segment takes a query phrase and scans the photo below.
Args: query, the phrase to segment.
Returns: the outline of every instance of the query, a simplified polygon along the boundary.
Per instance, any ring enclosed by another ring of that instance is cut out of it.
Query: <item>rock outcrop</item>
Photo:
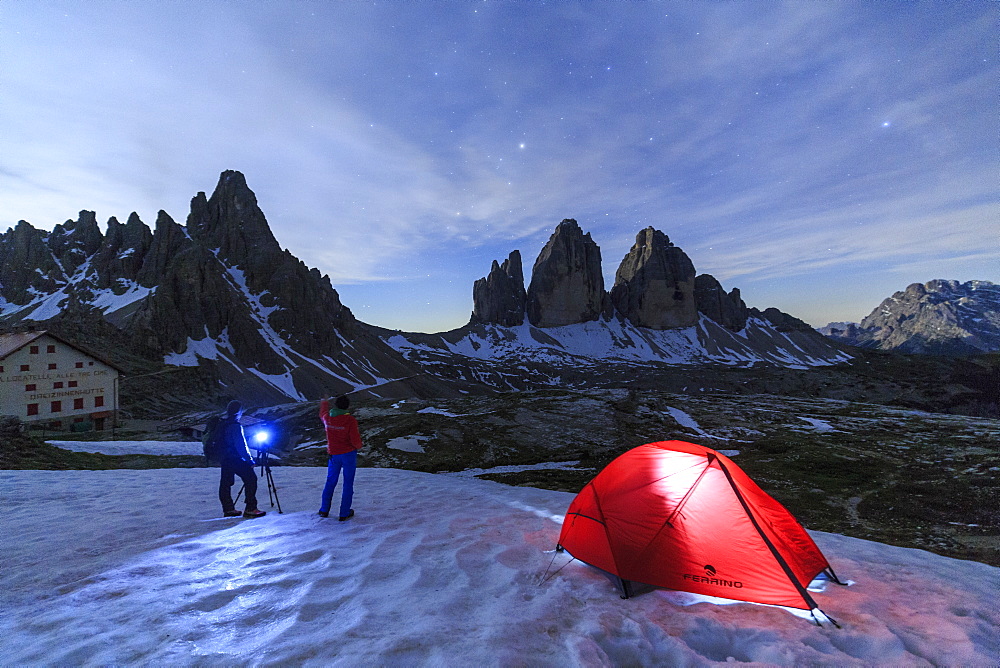
[[[758,317],[770,322],[780,332],[813,332],[814,330],[809,324],[802,320],[773,307],[769,307],[761,311],[757,309],[750,309],[749,312],[752,317]]]
[[[55,227],[48,237],[47,246],[67,275],[73,275],[80,266],[84,264],[102,245],[103,237],[97,224],[95,212],[90,211],[80,211],[78,221],[68,221]]]
[[[65,279],[65,275],[46,243],[47,235],[31,226],[28,222],[21,220],[15,227],[0,236],[0,285],[3,291],[0,297],[13,304],[23,304],[29,302],[33,294],[55,292]]]
[[[603,314],[610,314],[610,303],[604,288],[600,249],[588,233],[584,233],[574,219],[564,219],[558,226],[540,253],[533,266],[531,281],[527,290],[527,314],[529,322],[536,327],[555,327],[598,320]]]
[[[683,251],[672,244],[667,236],[658,230],[649,227],[638,233],[635,243],[618,268],[615,283],[610,293],[610,299],[617,311],[636,326],[660,330],[693,326],[697,321],[697,307],[695,299],[695,270],[693,264]]]
[[[473,308],[472,321],[477,322],[495,324],[508,327],[520,326],[524,322],[527,297],[524,282],[520,251],[514,250],[503,263],[499,264],[494,260],[488,275],[476,281],[473,288]]]
[[[971,281],[963,283],[953,280],[933,280],[926,283],[915,283],[886,299],[859,323],[832,323],[820,331],[835,339],[852,345],[917,354],[975,354],[1000,350],[1000,286],[988,281]]]
[[[112,289],[115,294],[123,294],[127,289],[127,283],[137,280],[152,242],[153,236],[151,231],[140,219],[136,213],[132,213],[124,225],[113,217],[109,219],[105,236],[94,255],[92,262],[96,271],[95,287]]]
[[[231,170],[222,173],[215,189],[209,199],[204,192],[200,192],[191,200],[191,210],[186,222],[186,229],[191,238],[203,246],[210,249],[229,266],[237,267],[243,271],[248,288],[255,293],[268,289],[271,278],[282,263],[282,250],[272,233],[252,191],[241,173]]]
[[[695,277],[695,286],[694,293],[697,310],[708,318],[732,331],[740,331],[746,324],[749,312],[741,297],[739,289],[734,288],[727,294],[717,280],[711,274],[702,274]]]

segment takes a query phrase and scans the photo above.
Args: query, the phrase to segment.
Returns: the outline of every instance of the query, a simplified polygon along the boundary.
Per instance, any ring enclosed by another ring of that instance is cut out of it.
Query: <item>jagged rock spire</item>
[[[55,291],[65,278],[64,274],[58,263],[46,244],[46,235],[21,219],[15,227],[0,236],[0,283],[3,287],[5,299],[13,303],[25,303],[30,300],[29,287],[44,293]]]
[[[149,287],[157,284],[166,273],[168,268],[183,251],[191,247],[192,243],[182,227],[178,224],[164,211],[160,210],[158,214],[148,251],[137,277],[138,282],[143,285]]]
[[[709,274],[702,274],[695,277],[695,299],[698,311],[702,313],[715,322],[733,331],[740,331],[745,326],[749,312],[741,297],[739,289],[734,288],[727,294],[717,280]]]
[[[191,211],[188,217],[186,227],[192,239],[207,247],[218,251],[218,257],[231,266],[237,266],[247,271],[247,283],[256,291],[262,290],[271,275],[265,269],[276,261],[281,249],[272,232],[252,190],[248,186],[244,176],[238,171],[228,170],[223,172],[211,197],[207,199],[204,192],[200,192],[191,200]]]
[[[78,221],[69,220],[62,224],[56,226],[48,237],[47,244],[52,253],[59,261],[68,277],[72,275],[84,262],[100,248],[103,238],[96,221],[96,214],[92,211],[80,211]]]
[[[683,251],[672,244],[664,233],[649,227],[638,233],[635,243],[622,261],[616,274],[615,284],[610,292],[611,300],[618,312],[637,326],[658,329],[687,327],[697,323],[697,309],[694,297],[695,271],[693,264]]]
[[[133,212],[123,226],[114,216],[108,220],[106,233],[102,244],[92,259],[92,265],[96,273],[96,288],[110,288],[117,293],[125,290],[124,283],[137,279],[152,243],[152,232],[139,218],[137,213]]]
[[[523,324],[527,299],[523,276],[521,256],[518,250],[513,250],[501,266],[494,259],[490,272],[487,277],[476,280],[473,289],[473,297],[474,307],[472,317],[473,321],[497,324],[503,326],[518,326]]]
[[[594,321],[610,311],[602,275],[600,249],[588,233],[584,234],[575,219],[564,219],[558,226],[540,253],[533,266],[531,282],[527,290],[527,315],[531,324],[540,327],[552,327]]]

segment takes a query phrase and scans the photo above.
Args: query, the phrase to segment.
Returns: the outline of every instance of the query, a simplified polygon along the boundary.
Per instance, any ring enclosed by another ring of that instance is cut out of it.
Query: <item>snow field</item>
[[[273,470],[285,515],[269,507],[264,485],[257,496],[269,514],[258,520],[220,519],[216,469],[173,469],[142,471],[1,471],[0,482],[6,557],[0,576],[0,658],[3,664],[105,665],[110,664],[210,665],[223,664],[542,666],[644,665],[703,665],[734,660],[772,664],[903,665],[994,665],[1000,662],[1000,617],[995,608],[1000,568],[829,534],[813,534],[840,577],[856,581],[850,588],[831,585],[814,597],[845,628],[819,627],[782,609],[748,604],[713,605],[686,593],[654,591],[623,602],[608,579],[585,565],[568,559],[551,553],[572,494],[506,486],[482,480],[388,469],[358,469],[354,519],[343,523],[316,516],[325,468],[277,467]]]
[[[48,444],[67,450],[78,452],[100,453],[110,455],[119,455],[142,454],[176,456],[203,455],[203,444],[199,441],[70,441],[48,440]]]

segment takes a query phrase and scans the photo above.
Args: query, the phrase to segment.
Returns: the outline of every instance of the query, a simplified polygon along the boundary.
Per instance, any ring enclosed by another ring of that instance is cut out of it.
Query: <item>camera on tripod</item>
[[[278,444],[271,429],[266,426],[259,426],[250,436],[247,442],[248,447],[254,451],[254,464],[260,467],[260,477],[265,479],[268,491],[269,500],[273,508],[277,504],[278,513],[282,512],[271,468],[270,458],[275,455],[275,451],[279,449]],[[242,488],[237,496],[237,501],[244,490]]]
[[[273,439],[273,435],[269,429],[265,427],[261,427],[252,434],[248,444],[251,449],[261,453],[270,453],[274,446]]]

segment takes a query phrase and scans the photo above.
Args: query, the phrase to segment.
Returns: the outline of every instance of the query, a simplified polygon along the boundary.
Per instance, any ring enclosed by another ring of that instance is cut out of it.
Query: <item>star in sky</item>
[[[892,292],[936,278],[999,281],[1000,249],[982,239],[997,237],[996,158],[1000,153],[996,108],[1000,68],[995,44],[1000,2],[682,3],[639,3],[584,2],[455,4],[420,0],[402,3],[234,3],[224,0],[178,3],[90,0],[86,3],[0,2],[0,127],[5,129],[0,161],[0,233],[22,219],[47,230],[86,209],[124,221],[133,210],[150,226],[161,209],[183,222],[196,192],[212,190],[222,170],[243,171],[281,246],[330,277],[346,305],[364,304],[367,323],[414,331],[440,331],[465,324],[471,310],[471,285],[518,248],[526,273],[559,220],[574,217],[601,247],[607,285],[641,227],[653,225],[689,254],[699,273],[710,273],[754,307],[777,307],[814,325],[860,319]],[[418,309],[404,296],[414,289],[427,297]]]

